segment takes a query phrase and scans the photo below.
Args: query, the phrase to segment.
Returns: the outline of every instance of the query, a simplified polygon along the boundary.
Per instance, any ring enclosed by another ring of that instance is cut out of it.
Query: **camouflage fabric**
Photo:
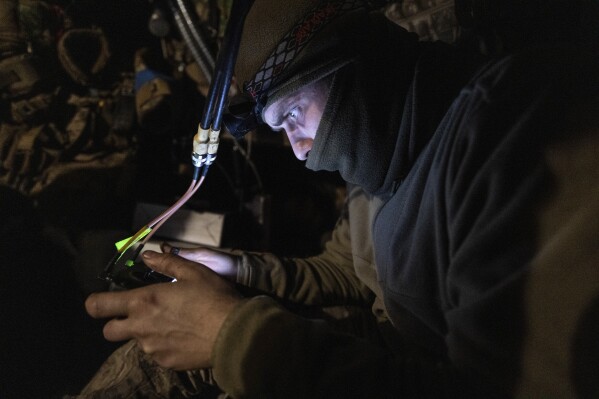
[[[125,344],[113,353],[104,363],[92,379],[84,388],[79,395],[68,395],[62,399],[174,399],[183,398],[206,399],[231,399],[229,395],[221,391],[213,377],[212,369],[205,369],[183,372],[178,372],[160,367],[132,340]],[[376,321],[369,309],[355,306],[332,306],[321,308],[307,308],[301,307],[293,310],[305,317],[325,320],[338,331],[357,336],[381,346],[385,345],[395,350],[405,350],[397,333],[389,333],[387,323]]]
[[[61,114],[66,117],[64,121],[56,120],[47,117],[49,110],[56,106],[56,97],[60,98],[66,93],[43,94],[11,102],[12,121],[2,122],[0,132],[0,183],[14,188],[26,195],[37,195],[59,178],[74,171],[85,169],[106,169],[122,165],[134,155],[134,149],[131,145],[131,122],[127,122],[125,102],[134,100],[130,92],[131,81],[126,79],[113,91],[98,92],[94,95],[87,96],[69,95],[63,105],[61,100]]]
[[[139,348],[135,341],[130,341],[113,353],[79,395],[71,396],[66,396],[62,399],[154,399],[167,398],[224,399],[228,397],[215,386],[210,370],[202,370],[191,372],[177,372],[160,367],[147,355]]]
[[[66,27],[64,12],[57,3],[38,0],[3,0],[0,4],[0,183],[16,189],[26,195],[37,195],[61,177],[79,170],[106,169],[123,165],[133,154],[132,141],[133,125],[135,117],[132,76],[122,75],[122,79],[97,87],[84,86],[81,82],[75,82],[80,87],[69,87],[61,78],[64,74],[56,73],[60,70],[56,48],[58,35]],[[107,52],[94,66],[93,73],[102,68],[109,56]]]

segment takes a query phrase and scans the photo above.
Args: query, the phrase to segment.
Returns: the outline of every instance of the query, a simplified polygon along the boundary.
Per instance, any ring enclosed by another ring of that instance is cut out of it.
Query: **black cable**
[[[198,30],[194,26],[188,11],[182,11],[178,4],[175,3],[176,0],[168,0],[167,2],[172,13],[175,24],[178,30],[188,47],[194,59],[204,74],[209,83],[212,79],[214,68],[214,60],[212,55],[206,45]],[[187,14],[188,19],[184,18]]]
[[[215,112],[213,116],[212,126],[213,130],[220,130],[223,113],[228,96],[238,52],[244,25],[245,19],[252,5],[254,0],[238,0],[233,2],[228,23],[225,32],[225,38],[217,60],[217,69],[218,73],[222,73],[222,81],[218,84],[219,92]]]
[[[192,180],[196,181],[199,180],[200,174],[200,167],[194,167],[193,176]]]

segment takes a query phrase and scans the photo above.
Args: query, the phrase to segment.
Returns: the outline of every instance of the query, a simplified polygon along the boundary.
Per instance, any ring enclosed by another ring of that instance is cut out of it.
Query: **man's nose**
[[[292,149],[297,159],[301,161],[306,160],[307,156],[306,152],[296,143],[297,144],[292,144]]]
[[[297,159],[301,161],[305,161],[311,149],[312,145],[312,140],[308,140],[306,139],[302,140],[294,141],[290,139],[293,152]]]

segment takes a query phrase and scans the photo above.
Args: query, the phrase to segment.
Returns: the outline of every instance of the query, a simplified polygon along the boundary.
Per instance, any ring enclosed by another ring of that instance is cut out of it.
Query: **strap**
[[[66,127],[66,131],[68,139],[68,146],[71,150],[77,143],[78,148],[82,143],[85,129],[89,122],[89,117],[91,113],[91,108],[83,107],[78,109],[76,113],[70,121]]]
[[[74,28],[67,31],[61,38],[57,45],[58,57],[64,69],[71,77],[76,82],[82,85],[88,85],[93,77],[104,69],[111,55],[108,42],[102,30],[100,29],[76,29]],[[90,54],[86,54],[87,57],[82,57],[80,45],[83,40],[94,42],[98,47],[92,55],[95,57],[93,65],[89,65],[85,62],[89,58]]]

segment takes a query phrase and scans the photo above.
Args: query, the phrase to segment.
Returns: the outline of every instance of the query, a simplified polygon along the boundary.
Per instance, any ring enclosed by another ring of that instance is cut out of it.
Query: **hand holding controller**
[[[138,260],[138,256],[143,248],[144,244],[140,244],[130,248],[123,253],[118,252],[111,260],[104,270],[98,277],[110,283],[109,290],[114,291],[125,290],[142,287],[151,284],[176,281],[175,279],[157,272],[146,266],[142,261]]]

